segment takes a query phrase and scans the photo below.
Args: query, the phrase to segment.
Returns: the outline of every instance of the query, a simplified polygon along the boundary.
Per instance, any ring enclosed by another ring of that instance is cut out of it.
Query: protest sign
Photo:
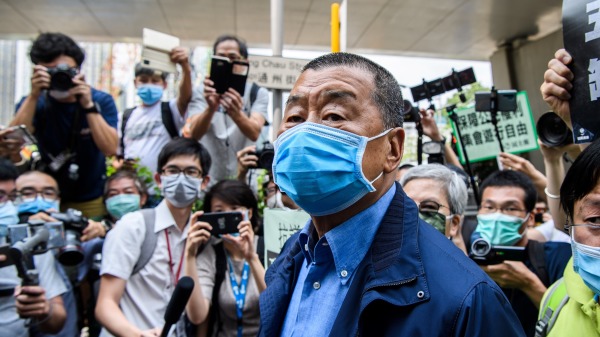
[[[476,112],[474,106],[455,110],[455,112],[458,118],[457,122],[462,135],[462,139],[466,149],[470,162],[477,162],[495,158],[500,152],[500,148],[491,119],[491,112]],[[537,134],[534,122],[526,92],[518,92],[516,97],[517,103],[517,110],[513,112],[506,112],[502,111],[497,113],[499,133],[505,152],[516,154],[535,150],[539,148],[537,141]],[[460,161],[465,165],[463,150],[459,141],[457,144]],[[452,127],[454,135],[458,138],[456,126],[453,122]]]
[[[287,239],[305,226],[310,217],[306,212],[299,210],[293,210],[271,209],[266,208],[264,211],[264,224],[263,228],[265,245],[265,258],[264,265],[268,268],[273,262],[279,254]]]
[[[600,0],[563,0],[563,37],[565,49],[569,52],[573,60],[570,68],[574,75],[573,86],[571,93],[570,108],[574,143],[588,143],[599,137],[600,128]]]

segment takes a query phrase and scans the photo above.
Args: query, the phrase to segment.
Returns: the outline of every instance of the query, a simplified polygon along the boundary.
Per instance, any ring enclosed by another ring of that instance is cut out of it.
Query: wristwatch
[[[93,106],[89,108],[82,108],[82,110],[85,114],[94,113],[100,113],[100,109],[97,103],[98,102],[93,102]]]

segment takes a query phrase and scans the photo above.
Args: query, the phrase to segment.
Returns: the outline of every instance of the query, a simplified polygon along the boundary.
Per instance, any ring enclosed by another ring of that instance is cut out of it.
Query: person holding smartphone
[[[203,268],[199,275],[203,296],[211,303],[209,318],[201,327],[200,336],[241,336],[257,336],[260,321],[259,304],[259,295],[267,287],[264,280],[265,270],[257,252],[261,238],[255,235],[259,228],[257,201],[251,189],[245,183],[235,180],[223,180],[212,187],[206,195],[204,201],[204,213],[240,211],[246,218],[237,225],[237,232],[219,235],[220,237],[212,237],[210,244],[206,246],[200,255],[200,262]],[[204,222],[205,228],[210,227],[214,233],[214,228]],[[197,220],[202,221],[202,216]]]
[[[214,161],[209,174],[215,183],[223,179],[236,177],[237,171],[237,152],[246,147],[254,144],[260,136],[263,127],[267,121],[268,93],[266,89],[262,88],[255,84],[246,82],[244,92],[240,93],[230,86],[223,94],[218,94],[214,84],[220,79],[207,76],[202,85],[195,88],[192,100],[188,106],[189,118],[184,129],[184,134],[201,142],[207,149]],[[248,60],[247,45],[236,36],[228,35],[223,35],[216,40],[213,46],[213,55],[224,58],[234,63]]]

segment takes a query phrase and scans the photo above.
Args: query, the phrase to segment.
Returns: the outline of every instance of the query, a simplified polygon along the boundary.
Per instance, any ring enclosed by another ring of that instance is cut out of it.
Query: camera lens
[[[64,71],[57,71],[56,73],[51,76],[51,80],[50,87],[53,89],[61,91],[68,91],[73,85],[72,80],[70,74]]]
[[[59,250],[58,259],[61,264],[68,266],[74,266],[79,264],[83,261],[84,257],[83,250],[81,246],[80,235],[77,231],[71,230],[65,230],[65,241],[66,243],[64,247]]]
[[[413,105],[410,101],[404,99],[403,104],[402,112],[404,122],[415,122],[415,123],[420,121],[420,117],[419,112]]]
[[[479,238],[472,243],[471,249],[472,253],[474,256],[483,257],[487,255],[490,251],[491,247],[490,243],[486,240],[482,238]]]
[[[571,130],[567,126],[562,119],[553,112],[547,112],[540,117],[536,125],[538,137],[543,144],[550,147],[557,147],[567,145],[573,143],[573,138]]]

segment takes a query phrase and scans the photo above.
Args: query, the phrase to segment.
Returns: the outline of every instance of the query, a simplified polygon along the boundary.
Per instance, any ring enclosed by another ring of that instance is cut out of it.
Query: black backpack
[[[173,118],[172,113],[169,102],[161,102],[161,113],[163,125],[164,125],[171,138],[179,137],[179,132],[175,125]],[[124,153],[124,142],[126,126],[127,122],[135,108],[136,107],[127,109],[123,112],[121,131],[120,145],[123,155]]]

